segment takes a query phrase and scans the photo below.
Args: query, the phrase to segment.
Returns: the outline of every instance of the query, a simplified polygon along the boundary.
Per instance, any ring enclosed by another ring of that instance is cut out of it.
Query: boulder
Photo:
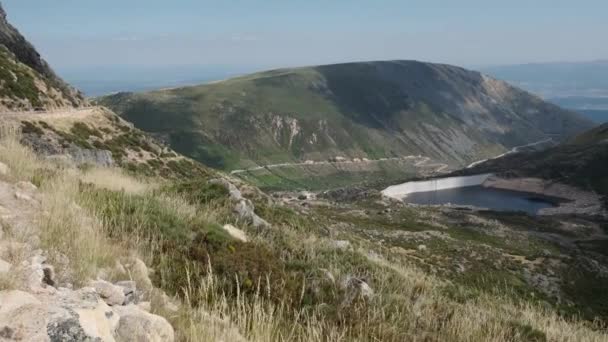
[[[352,248],[350,242],[346,240],[332,240],[331,243],[332,247],[336,249],[343,250],[348,250]]]
[[[46,315],[48,323],[46,329],[51,341],[115,341],[115,331],[118,325],[119,317],[105,302],[100,299],[95,289],[86,287],[76,291],[62,288],[58,290],[55,296],[48,297],[44,297],[46,308]]]
[[[231,201],[235,203],[233,209],[237,216],[242,219],[246,221],[256,228],[265,228],[271,226],[268,222],[258,216],[255,212],[253,203],[250,200],[243,197],[240,190],[233,184],[228,181],[224,179],[214,179],[209,181],[210,184],[216,184],[224,186],[228,190]]]
[[[243,231],[230,224],[227,224],[223,226],[223,229],[227,231],[232,237],[243,242],[248,242],[247,234]]]
[[[118,326],[116,330],[116,338],[120,341],[138,341],[161,342],[170,342],[174,341],[174,332],[172,327],[164,318],[149,313],[134,305],[115,307],[120,317]]]
[[[110,306],[123,305],[125,301],[125,295],[122,287],[114,285],[106,281],[102,280],[98,280],[91,282],[91,285],[103,300]]]
[[[41,302],[31,294],[21,291],[0,291],[0,340],[5,341],[19,340],[24,341],[43,341],[48,340],[47,329],[46,331],[47,323],[46,312]]]
[[[341,306],[347,306],[351,305],[355,301],[360,299],[365,300],[371,299],[373,297],[374,293],[373,289],[368,285],[366,281],[360,278],[353,277],[349,276],[343,281],[342,286],[345,292],[345,296]]]
[[[142,292],[140,298],[146,298],[150,294],[153,289],[153,285],[151,280],[149,276],[149,271],[145,263],[141,259],[134,257],[128,263],[124,265],[126,269],[132,280],[136,283],[138,287]]]

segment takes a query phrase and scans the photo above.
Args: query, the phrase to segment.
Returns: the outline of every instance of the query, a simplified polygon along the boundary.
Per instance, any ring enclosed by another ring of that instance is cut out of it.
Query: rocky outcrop
[[[77,165],[82,165],[86,164],[112,168],[115,164],[111,151],[92,148],[83,148],[72,143],[64,147],[58,139],[53,139],[49,134],[41,135],[30,133],[22,135],[21,142],[25,145],[30,147],[39,155],[54,159],[62,159],[62,163]]]
[[[56,95],[52,107],[77,107],[85,105],[87,102],[82,94],[70,86],[60,78],[59,78],[31,44],[19,33],[19,31],[8,22],[6,13],[0,3],[0,45],[4,46],[9,54],[15,62],[31,68],[35,73],[46,85],[39,88],[40,91]]]
[[[32,341],[174,341],[174,333],[172,327],[164,318],[149,313],[134,305],[112,307],[103,300],[94,288],[83,288],[75,291],[63,288],[49,290],[43,293],[34,294],[18,290],[0,291],[0,336],[5,340]]]
[[[224,186],[228,190],[230,199],[234,203],[233,210],[239,217],[256,228],[265,228],[270,226],[270,224],[255,213],[255,208],[253,204],[250,200],[243,197],[240,190],[232,183],[225,179],[214,179],[209,181],[210,184],[216,184]]]
[[[176,305],[160,290],[153,287],[147,267],[141,260],[134,256],[117,262],[116,272],[106,272],[115,278],[123,275],[123,280],[113,283],[100,278],[81,288],[75,288],[62,277],[55,274],[56,268],[61,275],[70,274],[69,261],[62,265],[60,256],[52,258],[61,265],[51,265],[46,255],[57,255],[58,251],[46,251],[39,248],[40,236],[34,215],[44,209],[41,203],[45,197],[31,182],[18,182],[14,184],[0,181],[0,214],[3,224],[0,230],[0,341],[174,341],[174,330],[165,318],[147,312],[151,309],[150,301],[152,294],[162,299],[159,304],[163,311],[176,311]],[[11,228],[11,234],[3,234],[4,225]],[[9,176],[12,171],[4,164],[4,173]]]

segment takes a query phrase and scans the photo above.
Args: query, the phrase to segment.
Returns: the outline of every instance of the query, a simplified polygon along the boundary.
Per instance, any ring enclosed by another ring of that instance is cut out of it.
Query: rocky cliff
[[[61,107],[78,107],[87,104],[82,94],[70,86],[57,76],[32,45],[8,22],[6,13],[0,3],[0,109],[7,111],[24,111],[38,109],[51,109]]]

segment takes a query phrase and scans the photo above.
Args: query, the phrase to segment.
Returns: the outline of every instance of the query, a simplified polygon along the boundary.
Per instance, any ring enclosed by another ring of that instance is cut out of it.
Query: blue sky
[[[411,1],[381,0],[372,1],[354,0],[267,0],[263,1],[145,0],[2,0],[11,22],[32,41],[51,64],[60,69],[123,65],[156,66],[210,65],[275,67],[377,59],[415,59],[470,66],[550,61],[570,61],[608,59],[606,39],[608,32],[608,0],[509,0],[442,0]]]

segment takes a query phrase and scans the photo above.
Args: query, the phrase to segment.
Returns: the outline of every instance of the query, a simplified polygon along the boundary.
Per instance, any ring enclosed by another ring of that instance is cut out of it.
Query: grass
[[[340,232],[355,245],[351,250],[336,249],[324,230],[331,222],[321,214],[306,216],[259,198],[255,199],[257,213],[273,225],[260,232],[244,225],[233,215],[231,205],[224,190],[206,184],[204,179],[170,182],[153,179],[141,180],[115,169],[68,169],[58,169],[39,180],[43,208],[38,221],[41,247],[49,252],[62,282],[83,283],[126,254],[140,254],[155,271],[153,277],[155,285],[176,296],[182,303],[177,312],[167,312],[154,297],[153,312],[167,316],[176,330],[179,341],[237,340],[241,337],[251,341],[399,341],[418,340],[441,341],[599,341],[607,339],[605,333],[592,323],[561,317],[552,309],[502,295],[505,290],[464,296],[465,301],[456,300],[446,293],[468,293],[470,289],[428,273],[391,253],[373,241],[360,239],[347,231]],[[0,159],[13,170],[6,181],[32,180],[39,169],[52,167],[5,134],[0,141]],[[374,296],[345,302],[348,291],[341,284],[350,276],[364,278],[374,290]],[[220,227],[226,223],[234,224],[247,231],[252,242],[235,241]]]

